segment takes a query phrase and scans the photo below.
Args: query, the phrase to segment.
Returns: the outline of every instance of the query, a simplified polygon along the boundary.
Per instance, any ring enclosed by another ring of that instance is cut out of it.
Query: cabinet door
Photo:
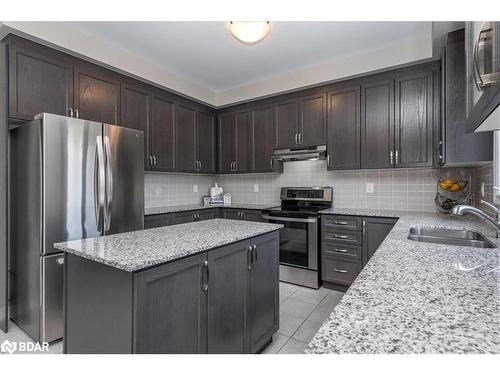
[[[202,283],[203,263],[207,258],[206,254],[200,254],[141,272],[135,276],[136,316],[135,338],[134,353],[160,353],[164,354],[201,353],[206,353],[206,333],[207,293],[202,290]]]
[[[224,209],[223,212],[223,217],[224,219],[239,220],[241,219],[240,210],[232,209]]]
[[[144,218],[144,228],[147,229],[172,225],[172,214],[156,214],[154,215],[146,215]]]
[[[295,147],[297,147],[298,119],[298,102],[296,98],[278,102],[274,104],[274,115],[275,119],[274,124],[274,149],[285,149]]]
[[[236,147],[235,152],[236,172],[245,172],[249,171],[250,163],[250,127],[249,114],[247,110],[243,112],[237,113],[235,115],[235,140],[234,140]]]
[[[332,91],[328,93],[328,106],[327,149],[328,153],[327,166],[329,170],[346,169],[360,169],[360,158],[360,86],[355,86]]]
[[[234,155],[235,146],[234,141],[235,136],[234,115],[230,113],[221,115],[219,118],[218,145],[218,173],[232,173],[232,166],[235,160]]]
[[[301,147],[316,146],[326,144],[326,95],[323,93],[313,95],[300,97],[298,101],[299,105],[299,142]]]
[[[112,72],[98,66],[83,62],[78,62],[74,67],[74,104],[75,110],[78,110],[79,118],[83,119],[111,124],[120,125],[119,113],[120,99],[120,83],[116,75]]]
[[[150,125],[149,122],[150,116],[151,96],[147,87],[137,82],[122,82],[121,87],[121,120],[120,125],[129,128],[139,130],[144,132],[144,138],[145,168],[149,168],[149,129]]]
[[[251,165],[250,167],[253,172],[262,172],[273,171],[273,166],[271,157],[273,150],[273,126],[272,105],[262,107],[250,110],[251,122]]]
[[[397,221],[397,219],[376,218],[370,217],[364,217],[363,220],[363,265],[365,265],[375,252],[388,234],[392,229]]]
[[[215,219],[216,215],[216,214],[215,210],[211,209],[205,209],[203,210],[197,211],[198,217],[199,217],[199,221],[214,219]]]
[[[278,329],[279,323],[279,234],[277,232],[265,235],[253,239],[251,244],[255,245],[255,253],[250,274],[250,349],[252,354],[261,349]]]
[[[196,167],[195,165],[196,155],[196,110],[184,105],[176,105],[175,138],[175,153],[176,157],[175,160],[176,170],[186,172],[190,172],[195,171]]]
[[[208,253],[208,264],[210,272],[208,294],[208,353],[233,354],[240,354],[249,352],[249,338],[248,321],[250,280],[249,273],[249,249],[250,241],[246,240],[226,246]]]
[[[260,222],[262,221],[262,212],[258,210],[243,210],[243,220],[247,221]]]
[[[62,55],[48,48],[28,45],[23,47],[13,42],[9,47],[9,117],[21,120],[32,121],[35,115],[44,112],[68,116],[70,115],[70,109],[73,105],[73,63]]]
[[[391,162],[390,152],[394,152],[394,131],[393,127],[394,109],[394,84],[392,79],[378,82],[365,84],[362,86],[361,99],[361,168],[389,168],[394,166],[394,154]]]
[[[174,121],[175,103],[165,96],[154,94],[152,98],[151,133],[150,141],[151,145],[150,155],[154,157],[157,162],[152,164],[151,170],[172,171],[175,167],[175,130]]]
[[[189,223],[196,221],[195,220],[194,212],[192,211],[188,211],[186,212],[182,212],[174,213],[173,216],[173,223],[174,225],[178,224]]]
[[[433,131],[434,127],[433,96],[433,71],[428,71],[402,76],[396,78],[395,83],[395,163],[396,167],[406,168],[411,167],[431,167],[433,164]]]
[[[214,115],[203,112],[198,112],[197,133],[197,160],[201,163],[199,172],[206,173],[215,173],[216,166],[215,161],[215,120]]]

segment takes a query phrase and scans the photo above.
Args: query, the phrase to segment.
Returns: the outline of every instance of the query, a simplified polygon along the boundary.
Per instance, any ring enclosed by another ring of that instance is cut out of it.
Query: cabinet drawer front
[[[349,216],[341,216],[323,215],[321,219],[324,227],[327,228],[334,228],[361,231],[361,217]]]
[[[345,285],[350,285],[355,279],[360,272],[362,267],[360,261],[349,261],[336,257],[328,256],[323,257],[322,271],[323,275],[323,280]]]
[[[341,230],[327,228],[322,230],[322,241],[333,241],[337,243],[345,243],[353,245],[362,245],[362,236],[361,232]]]
[[[348,245],[331,241],[322,241],[322,254],[326,256],[330,255],[331,256],[339,256],[357,259],[361,260],[362,254],[362,246],[356,246]]]

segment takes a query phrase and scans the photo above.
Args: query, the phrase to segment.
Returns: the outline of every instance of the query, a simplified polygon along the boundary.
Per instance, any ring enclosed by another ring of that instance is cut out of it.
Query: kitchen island
[[[64,353],[258,353],[270,343],[279,325],[279,295],[278,254],[280,225],[219,219],[157,228],[55,244],[56,248],[65,251],[65,316]]]
[[[461,217],[436,213],[408,212],[382,210],[333,208],[320,212],[324,215],[352,215],[400,218],[393,228],[310,343],[306,352],[313,353],[500,353],[500,240],[494,238],[494,232],[491,226],[470,216]],[[412,241],[407,238],[411,226],[438,227],[478,231],[488,236],[497,248],[474,248]]]

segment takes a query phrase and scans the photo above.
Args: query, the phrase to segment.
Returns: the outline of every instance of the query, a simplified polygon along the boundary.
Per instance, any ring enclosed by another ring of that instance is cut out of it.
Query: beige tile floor
[[[264,350],[263,354],[302,354],[307,345],[338,303],[342,298],[344,293],[322,288],[315,290],[281,282],[280,285],[280,329],[273,337],[273,342]]]
[[[273,342],[264,350],[263,354],[301,354],[322,324],[328,317],[342,297],[343,293],[322,288],[315,290],[281,282],[280,285],[280,329],[273,337]],[[0,330],[0,343],[7,339],[13,342],[33,342],[26,333],[11,321],[9,323],[9,332],[6,334]],[[49,347],[49,354],[58,354],[62,353],[62,340],[52,343]]]

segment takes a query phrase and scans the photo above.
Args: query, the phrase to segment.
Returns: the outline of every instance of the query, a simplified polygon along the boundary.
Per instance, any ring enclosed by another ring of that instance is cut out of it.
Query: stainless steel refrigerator
[[[13,275],[12,292],[13,320],[35,340],[51,342],[63,336],[63,254],[53,248],[53,243],[143,229],[144,217],[144,203],[143,132],[122,127],[79,119],[44,113],[37,116],[35,120],[11,130],[10,158],[10,242]]]

